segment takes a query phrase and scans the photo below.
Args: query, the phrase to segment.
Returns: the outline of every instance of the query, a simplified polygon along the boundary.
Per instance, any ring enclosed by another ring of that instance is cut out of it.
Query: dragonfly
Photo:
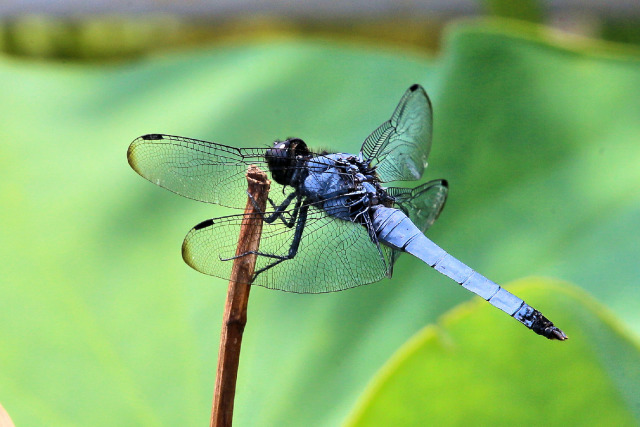
[[[538,334],[550,339],[565,340],[567,335],[533,307],[449,254],[424,235],[445,206],[449,185],[445,179],[432,180],[412,188],[386,186],[390,182],[418,180],[422,177],[431,147],[433,117],[431,100],[422,86],[414,84],[405,92],[391,117],[365,139],[358,154],[313,152],[301,138],[277,139],[271,147],[237,148],[201,140],[165,134],[148,134],[137,138],[130,144],[127,154],[129,164],[141,176],[158,185],[185,197],[232,208],[244,209],[247,202],[245,175],[249,166],[254,165],[266,172],[271,182],[267,209],[258,213],[264,221],[258,251],[236,255],[236,246],[240,227],[248,214],[241,213],[206,220],[192,228],[184,239],[182,253],[185,262],[199,272],[226,279],[230,278],[233,258],[256,255],[256,265],[251,284],[278,290],[301,293],[320,293],[338,291],[378,281],[392,276],[394,264],[402,252],[409,253],[517,320]]]

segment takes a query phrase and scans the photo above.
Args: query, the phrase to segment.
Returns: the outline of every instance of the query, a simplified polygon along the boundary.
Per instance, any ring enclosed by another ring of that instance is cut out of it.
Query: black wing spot
[[[420,85],[418,84],[414,84],[408,89],[413,92],[414,91],[418,90],[420,87]]]
[[[443,187],[444,186],[446,188],[450,187],[449,186],[448,181],[446,179],[442,179],[441,182]]]
[[[163,139],[163,135],[159,134],[148,134],[141,137],[144,140],[159,140]]]
[[[209,219],[197,224],[194,228],[194,230],[199,230],[210,226],[214,224],[214,223],[213,219]]]

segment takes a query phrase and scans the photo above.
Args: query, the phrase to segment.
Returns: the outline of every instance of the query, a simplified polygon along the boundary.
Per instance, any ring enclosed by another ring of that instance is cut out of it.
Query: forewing
[[[311,205],[298,251],[295,258],[285,261],[259,274],[253,284],[273,289],[299,293],[319,293],[337,291],[377,281],[390,275],[391,249],[372,242],[364,226],[328,216],[321,210]],[[183,244],[183,257],[190,266],[203,273],[226,279],[230,276],[233,260],[221,261],[235,255],[239,230],[246,215],[234,215],[206,221],[195,227],[187,235]],[[279,219],[270,224],[264,222],[260,242],[259,252],[279,256],[287,256],[292,243],[295,227],[289,228]],[[274,257],[257,256],[256,271],[275,261]]]
[[[361,151],[365,160],[371,160],[371,165],[377,167],[376,171],[382,182],[415,180],[421,177],[426,166],[431,145],[432,131],[432,109],[430,101],[424,89],[419,85],[415,84],[409,88],[400,101],[390,120],[384,123],[369,136],[364,142]]]
[[[264,156],[266,148],[252,148],[240,149],[200,140],[170,135],[151,134],[139,137],[131,143],[127,155],[129,163],[134,170],[149,181],[183,196],[197,200],[241,209],[245,207],[247,199],[245,174],[249,165],[253,164],[268,172]],[[277,197],[283,188],[273,181],[272,186],[272,194]]]

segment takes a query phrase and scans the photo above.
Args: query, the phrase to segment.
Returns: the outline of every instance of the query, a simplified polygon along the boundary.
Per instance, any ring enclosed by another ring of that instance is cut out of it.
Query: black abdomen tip
[[[567,336],[563,331],[558,328],[549,320],[538,311],[535,309],[531,316],[533,321],[530,327],[534,332],[547,338],[553,340],[558,340],[563,341],[569,338]]]

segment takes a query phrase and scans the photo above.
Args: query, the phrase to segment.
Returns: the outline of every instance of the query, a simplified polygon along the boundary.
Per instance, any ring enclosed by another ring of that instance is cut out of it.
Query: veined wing
[[[148,134],[135,139],[129,147],[127,155],[129,163],[134,170],[149,181],[183,196],[197,200],[229,207],[244,209],[247,201],[245,174],[249,165],[255,165],[267,173],[272,182],[270,197],[277,206],[285,197],[282,186],[274,181],[264,158],[267,148],[236,148],[201,140],[162,134]]]
[[[430,181],[414,188],[404,188],[390,187],[386,189],[387,193],[395,198],[395,202],[409,217],[414,224],[424,233],[437,219],[445,204],[448,192],[448,184],[446,180],[442,179]]]
[[[396,205],[407,214],[413,223],[424,233],[437,219],[445,204],[448,192],[448,184],[446,180],[440,179],[433,180],[414,188],[404,188],[390,187],[386,189],[387,193],[395,198]],[[394,250],[392,256],[392,266],[398,257],[403,252]]]
[[[377,281],[390,275],[390,248],[373,244],[365,226],[327,216],[321,209],[310,205],[305,227],[296,256],[277,265],[259,274],[253,284],[273,289],[299,293],[322,293],[342,290]],[[183,244],[183,258],[191,267],[203,273],[226,279],[230,276],[233,261],[220,261],[235,256],[238,234],[241,225],[247,216],[241,214],[207,220],[193,228],[187,235]],[[282,256],[287,255],[293,239],[295,226],[289,229],[280,219],[272,223],[264,223],[260,240],[259,252]],[[256,272],[273,262],[273,258],[258,255],[255,268]]]
[[[432,107],[429,99],[424,89],[419,84],[414,84],[406,92],[400,101],[391,118],[372,133],[364,142],[361,149],[364,159],[371,161],[371,165],[377,167],[376,171],[382,182],[415,180],[421,177],[426,166],[431,145],[432,131]]]

